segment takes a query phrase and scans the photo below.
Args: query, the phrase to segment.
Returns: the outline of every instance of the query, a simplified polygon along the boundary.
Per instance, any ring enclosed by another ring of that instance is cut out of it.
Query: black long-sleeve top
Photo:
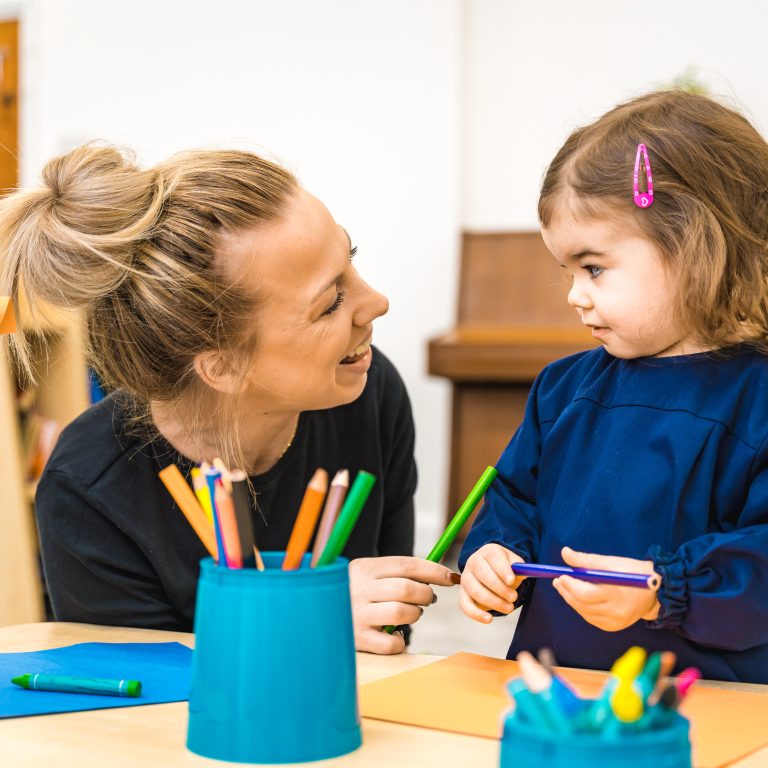
[[[89,409],[63,431],[38,486],[36,512],[45,576],[54,616],[58,620],[184,631],[192,630],[199,561],[208,554],[158,477],[158,471],[175,462],[187,478],[193,465],[158,435],[136,427],[131,399],[118,391]],[[292,446],[268,472],[251,478],[257,493],[257,508],[252,509],[256,541],[261,551],[284,550],[310,477],[319,466],[327,470],[331,478],[338,469],[348,468],[351,480],[361,468],[374,474],[378,479],[342,554],[348,558],[413,553],[415,476],[414,429],[410,404],[403,382],[391,362],[375,349],[366,387],[357,401],[331,409],[301,413]]]

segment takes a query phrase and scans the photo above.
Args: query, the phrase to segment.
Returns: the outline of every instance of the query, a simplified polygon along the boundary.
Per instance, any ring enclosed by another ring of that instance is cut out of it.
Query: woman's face
[[[245,405],[252,404],[267,411],[323,409],[351,402],[363,392],[371,362],[372,321],[388,311],[388,300],[369,286],[359,275],[352,263],[353,249],[348,235],[335,221],[322,203],[302,188],[289,201],[284,217],[248,233],[231,236],[224,243],[227,270],[259,298],[260,304],[254,319],[257,347],[246,377]]]

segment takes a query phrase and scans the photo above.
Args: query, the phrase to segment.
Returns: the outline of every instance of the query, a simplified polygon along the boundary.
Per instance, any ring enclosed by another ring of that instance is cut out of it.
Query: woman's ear
[[[206,385],[219,392],[232,395],[241,393],[248,384],[221,352],[213,350],[208,350],[195,356],[193,363],[194,368],[197,374]]]

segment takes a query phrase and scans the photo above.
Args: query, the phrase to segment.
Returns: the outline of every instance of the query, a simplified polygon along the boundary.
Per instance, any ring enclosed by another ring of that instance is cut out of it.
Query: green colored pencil
[[[375,476],[361,469],[357,474],[322,553],[317,562],[316,567],[332,564],[341,553],[353,529],[376,480]]]
[[[470,492],[428,555],[426,559],[433,562],[439,562],[454,541],[457,535],[497,475],[497,471],[493,466],[488,466]],[[383,628],[390,635],[395,629],[394,625],[389,625]]]

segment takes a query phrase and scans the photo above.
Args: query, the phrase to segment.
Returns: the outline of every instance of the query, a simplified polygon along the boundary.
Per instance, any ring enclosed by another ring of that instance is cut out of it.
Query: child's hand
[[[419,558],[404,556],[385,556],[383,557],[359,558],[350,561],[349,568],[350,588],[355,646],[356,650],[380,654],[396,654],[405,650],[405,640],[400,632],[387,633],[381,631],[383,626],[416,623],[423,613],[423,607],[431,604],[436,598],[430,584],[449,586],[454,583],[451,570],[445,566]]]
[[[589,623],[605,631],[618,631],[632,625],[641,619],[652,620],[658,615],[659,605],[655,591],[623,586],[591,583],[569,576],[560,576],[553,581],[553,586],[568,604]],[[621,557],[607,556],[578,552],[564,546],[561,556],[567,565],[574,567],[625,572],[654,574],[653,562]]]
[[[517,588],[524,577],[517,577],[511,570],[511,563],[524,562],[517,554],[496,543],[484,545],[469,558],[462,574],[459,604],[462,610],[468,617],[483,623],[490,623],[494,617],[487,611],[495,610],[508,615],[514,610],[514,603],[517,599]]]

